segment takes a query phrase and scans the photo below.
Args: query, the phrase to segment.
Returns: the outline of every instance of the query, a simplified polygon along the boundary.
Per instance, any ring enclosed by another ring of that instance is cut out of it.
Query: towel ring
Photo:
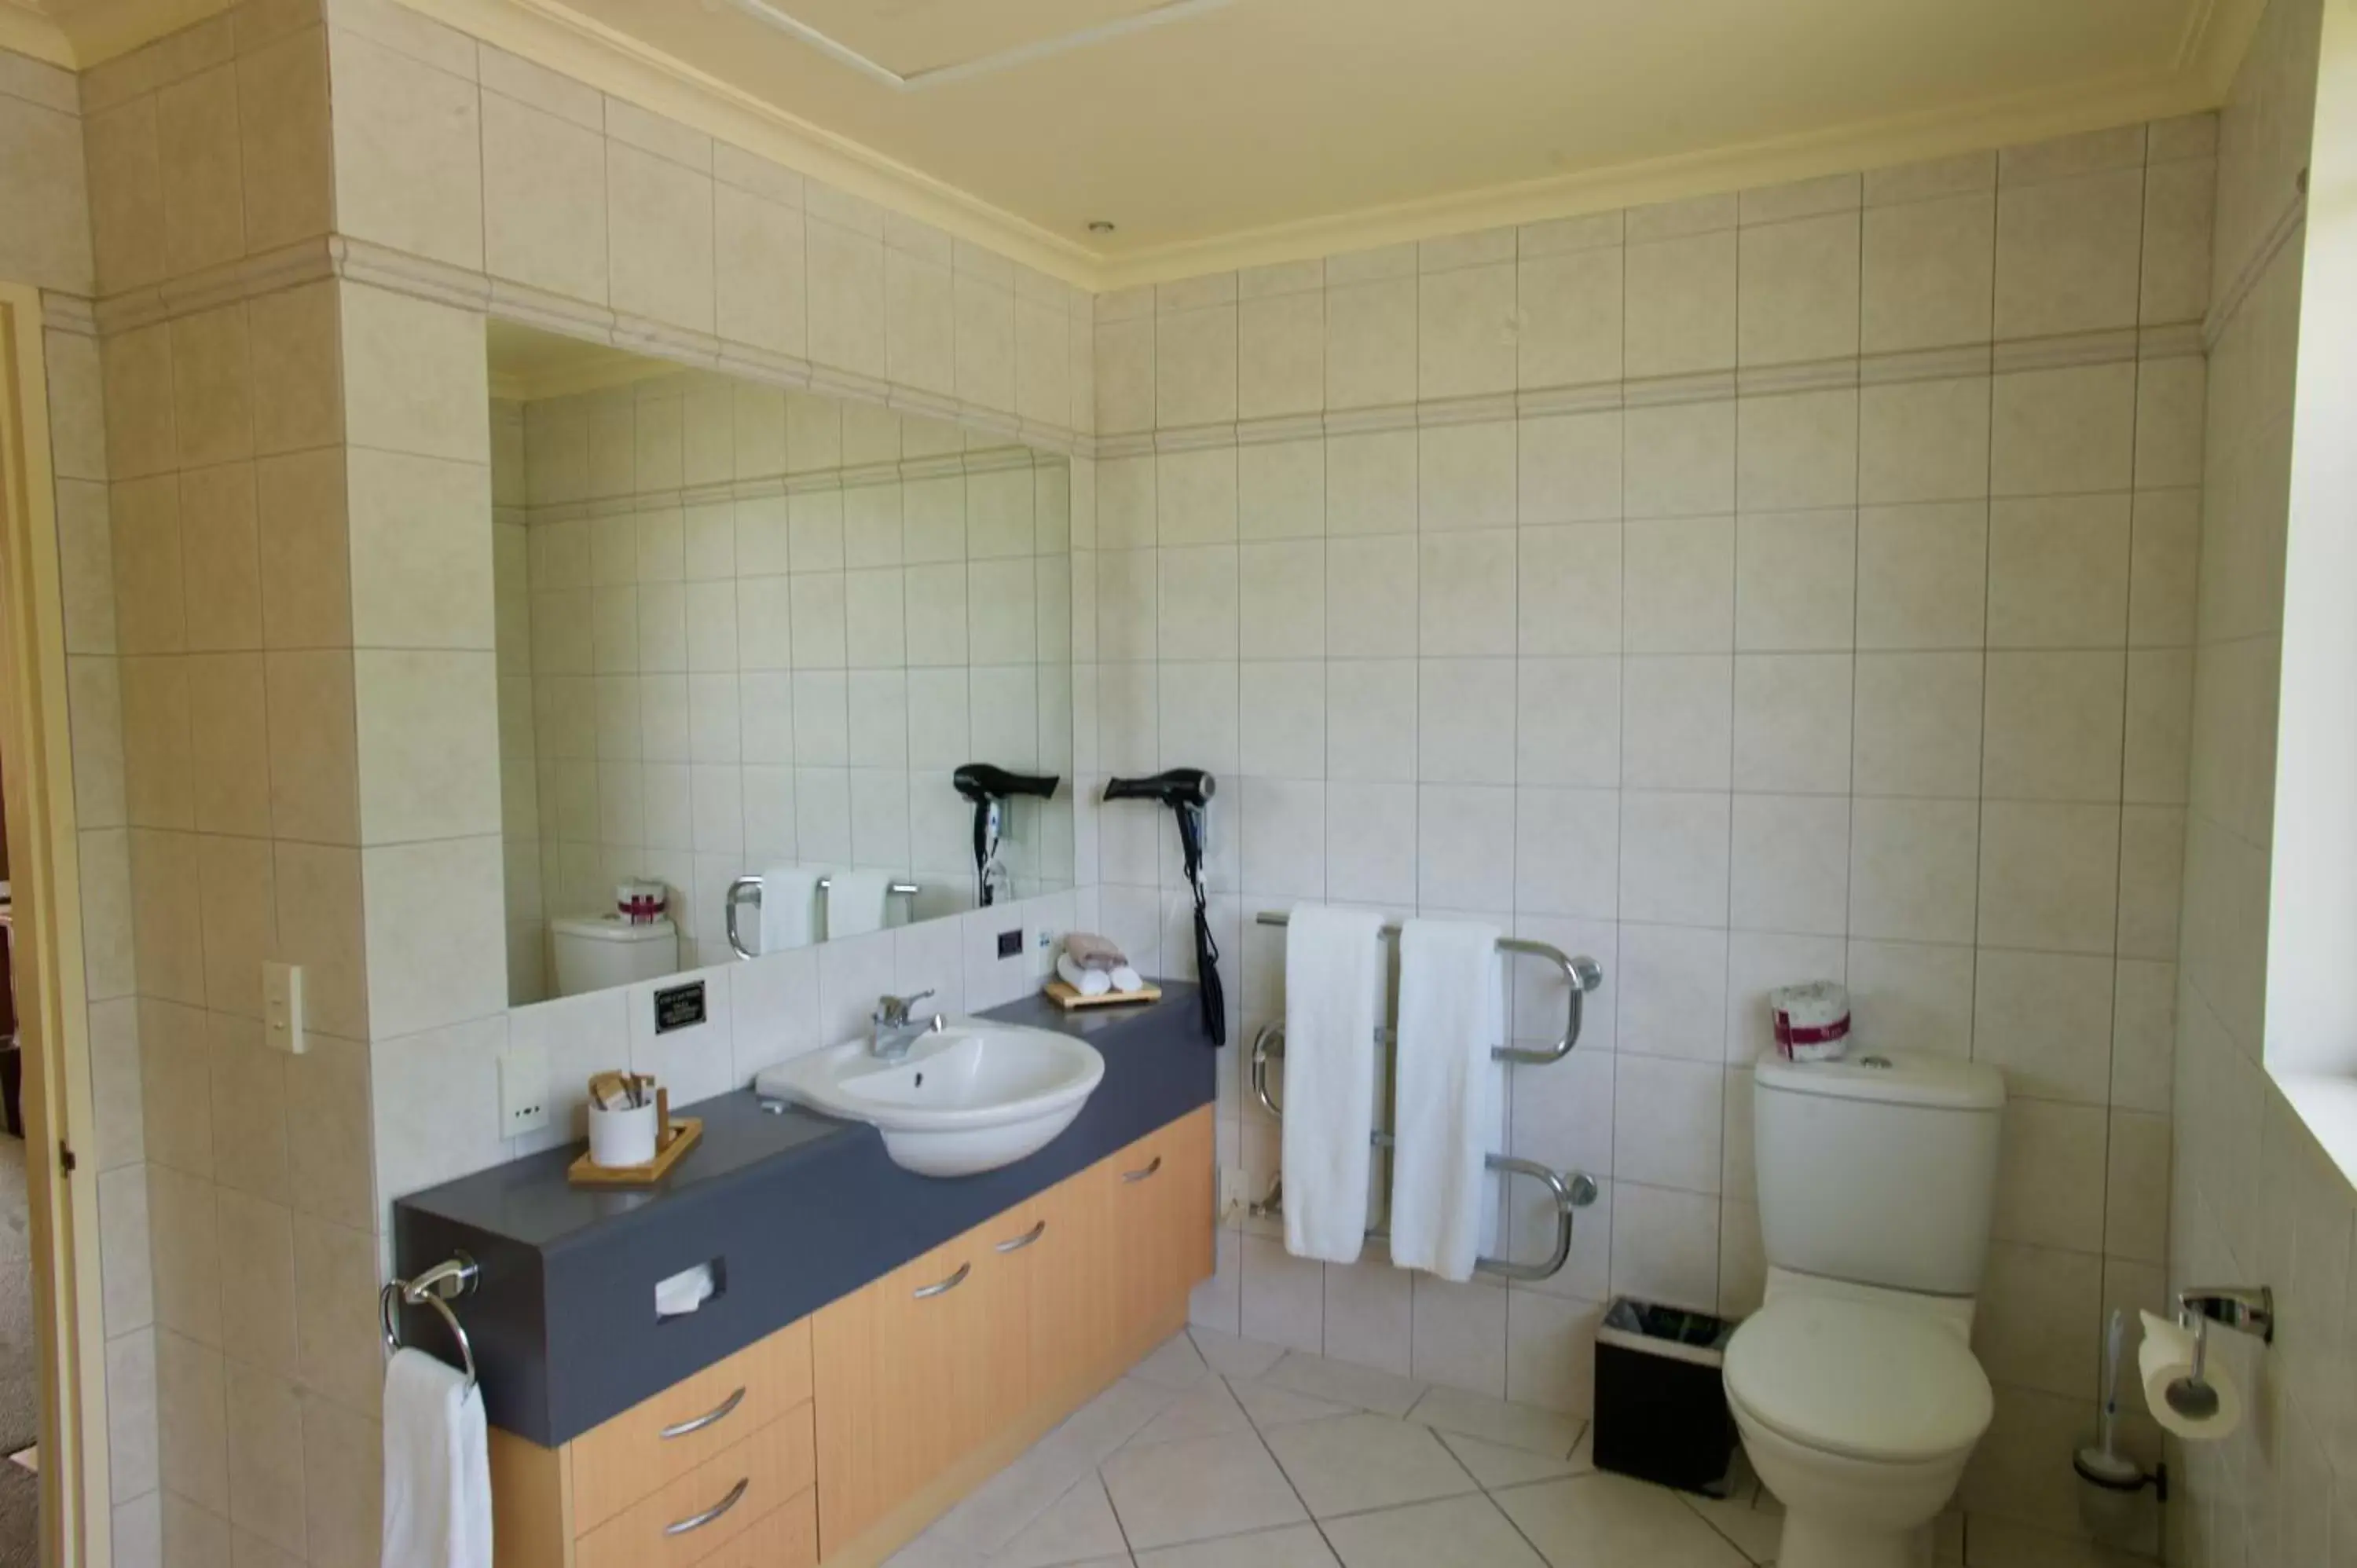
[[[479,1280],[479,1266],[461,1251],[449,1259],[411,1280],[392,1279],[380,1291],[380,1322],[382,1339],[388,1353],[402,1349],[395,1311],[396,1301],[414,1306],[429,1306],[440,1315],[459,1349],[468,1391],[479,1387],[477,1368],[468,1336],[447,1301],[472,1291]]]

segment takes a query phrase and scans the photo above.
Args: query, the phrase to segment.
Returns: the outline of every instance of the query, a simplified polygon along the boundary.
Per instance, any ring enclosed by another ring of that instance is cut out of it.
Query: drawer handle
[[[708,1509],[667,1525],[662,1529],[665,1537],[674,1537],[692,1532],[715,1521],[730,1511],[742,1498],[749,1487],[749,1477],[739,1479],[726,1497]]]
[[[1157,1173],[1162,1166],[1163,1159],[1157,1155],[1146,1166],[1141,1169],[1124,1173],[1121,1179],[1125,1183],[1134,1184],[1149,1178]]]
[[[1048,1228],[1048,1221],[1043,1219],[1037,1222],[1028,1231],[1016,1238],[995,1244],[995,1251],[1003,1254],[1017,1251],[1039,1240]]]
[[[971,1262],[961,1264],[954,1273],[943,1280],[932,1284],[916,1289],[912,1294],[915,1299],[926,1299],[942,1295],[963,1283],[971,1272]]]
[[[703,1415],[661,1428],[660,1438],[666,1440],[685,1436],[712,1426],[727,1417],[740,1405],[748,1391],[747,1386],[740,1386],[719,1405]]]

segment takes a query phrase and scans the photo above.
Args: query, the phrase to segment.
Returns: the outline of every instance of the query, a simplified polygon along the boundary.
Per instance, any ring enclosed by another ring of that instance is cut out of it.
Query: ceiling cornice
[[[2212,108],[2222,102],[2267,0],[2201,0],[2191,12],[2170,71],[1707,149],[1110,255],[1054,232],[877,150],[796,116],[554,0],[398,0],[423,15],[843,189],[902,212],[1092,293],[1211,273],[1924,159]],[[102,0],[64,28],[19,0],[0,0],[0,47],[81,70],[226,8],[231,0]]]

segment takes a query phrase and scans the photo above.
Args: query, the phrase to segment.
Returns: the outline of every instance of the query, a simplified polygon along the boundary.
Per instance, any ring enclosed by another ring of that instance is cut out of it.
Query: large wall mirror
[[[793,393],[494,321],[490,333],[497,623],[511,1004],[527,1004],[874,929],[1072,886],[1070,466],[1006,438],[823,395]]]

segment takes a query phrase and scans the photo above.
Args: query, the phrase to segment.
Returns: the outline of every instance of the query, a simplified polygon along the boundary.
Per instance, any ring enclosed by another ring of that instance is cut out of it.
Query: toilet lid
[[[1850,1457],[1902,1461],[1932,1459],[1969,1448],[1987,1428],[1994,1412],[1990,1383],[1968,1348],[1953,1332],[1933,1321],[1869,1303],[1801,1296],[1770,1303],[1741,1324],[1726,1350],[1724,1375],[1729,1396],[1750,1415],[1798,1444]]]

